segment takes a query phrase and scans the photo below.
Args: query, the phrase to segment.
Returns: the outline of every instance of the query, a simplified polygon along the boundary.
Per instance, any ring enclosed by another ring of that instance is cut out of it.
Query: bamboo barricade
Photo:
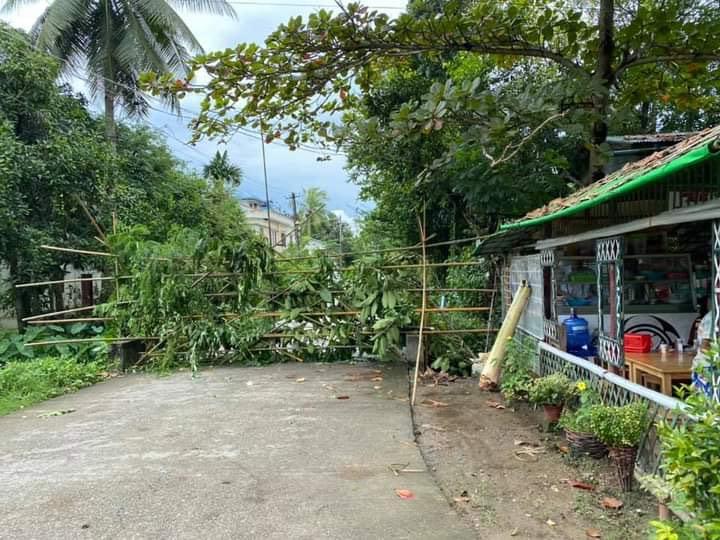
[[[490,321],[487,328],[449,329],[425,329],[430,313],[477,312],[489,312],[493,307],[428,307],[429,295],[458,292],[475,293],[496,293],[495,288],[428,288],[428,268],[477,266],[484,263],[477,261],[451,261],[435,263],[428,262],[427,252],[429,248],[473,242],[483,239],[487,235],[440,242],[428,243],[435,235],[427,235],[425,218],[423,214],[422,222],[418,219],[422,239],[417,245],[330,254],[334,258],[343,258],[348,256],[387,253],[397,253],[388,262],[405,252],[421,250],[421,262],[414,263],[378,265],[377,270],[422,269],[422,288],[408,288],[407,292],[422,293],[421,307],[414,310],[420,314],[420,331],[401,331],[407,335],[419,335],[419,343],[411,402],[415,402],[420,359],[425,335],[475,334],[480,333],[491,334],[499,331],[490,327]],[[36,287],[98,281],[114,281],[119,296],[119,280],[135,279],[135,275],[120,276],[117,256],[112,253],[47,245],[41,245],[43,249],[90,256],[112,257],[115,264],[115,275],[84,278],[75,278],[18,284],[16,288]],[[93,310],[99,306],[93,305],[25,317],[23,321],[33,325],[68,324],[84,322],[109,322],[113,317],[81,317],[62,319],[52,319],[59,316]],[[129,336],[114,338],[81,338],[35,342],[27,345],[36,346],[67,343],[116,342],[132,340],[158,341],[144,356],[151,356],[162,342],[159,337]],[[209,278],[229,278],[243,276],[242,272],[204,272],[200,273],[167,274],[194,279],[192,287]],[[342,317],[359,315],[359,310],[300,312],[298,317]],[[252,313],[253,318],[281,317],[287,314],[278,310]],[[218,292],[205,295],[211,297],[235,296],[237,292],[223,292],[233,284],[229,279]],[[105,235],[80,200],[84,210],[100,235],[96,240],[105,245]],[[308,274],[314,270],[281,270],[267,274],[277,275]],[[278,255],[277,262],[285,262],[314,259],[318,255],[284,258]],[[359,341],[355,346],[329,345],[325,348],[345,348],[364,349],[372,347]],[[268,333],[260,339],[281,339],[294,337],[283,333]],[[222,316],[228,318],[242,316],[238,313],[227,313]],[[250,349],[253,350],[282,350],[275,347]],[[116,229],[116,217],[113,212],[113,233]],[[123,302],[116,296],[117,304],[132,303],[128,301]],[[346,291],[333,291],[336,296]],[[340,267],[338,271],[346,271],[347,267]],[[269,291],[262,291],[266,294],[276,294]],[[172,260],[158,257],[153,259]],[[350,307],[341,302],[342,307]],[[272,298],[281,295],[282,291]],[[188,258],[176,257],[183,260]]]

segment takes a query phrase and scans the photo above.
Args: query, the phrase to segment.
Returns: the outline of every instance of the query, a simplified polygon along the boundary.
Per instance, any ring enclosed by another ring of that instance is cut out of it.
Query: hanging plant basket
[[[588,433],[578,432],[566,429],[565,431],[567,443],[575,455],[588,455],[595,459],[600,459],[607,455],[608,451],[607,447],[595,435]]]
[[[634,471],[637,454],[637,447],[622,447],[620,448],[609,448],[609,456],[611,460],[615,465],[616,473],[620,488],[624,491],[631,491],[633,486]]]
[[[549,423],[556,423],[559,421],[564,405],[562,404],[557,405],[555,404],[547,404],[543,405],[545,418]]]

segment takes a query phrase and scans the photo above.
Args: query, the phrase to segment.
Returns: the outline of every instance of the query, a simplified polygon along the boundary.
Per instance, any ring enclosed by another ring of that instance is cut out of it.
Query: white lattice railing
[[[676,399],[654,391],[629,381],[595,364],[539,341],[537,352],[535,369],[538,375],[542,376],[557,372],[565,373],[572,380],[585,380],[597,391],[604,402],[610,405],[623,405],[640,400],[647,402],[651,421],[649,429],[641,443],[638,455],[637,469],[644,474],[658,474],[660,462],[660,444],[654,426],[659,420],[668,419],[673,425],[682,417],[683,403]]]

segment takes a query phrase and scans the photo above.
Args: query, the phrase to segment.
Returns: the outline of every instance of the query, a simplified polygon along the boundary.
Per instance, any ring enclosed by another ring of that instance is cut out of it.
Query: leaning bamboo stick
[[[53,312],[26,317],[21,320],[25,322],[66,314],[92,310],[98,307],[101,304],[95,304],[97,305],[88,306]],[[127,304],[132,303],[129,301],[125,301],[121,302],[116,303],[119,304]]]
[[[410,403],[413,407],[415,403],[418,380],[420,361],[423,351],[423,337],[427,300],[427,263],[426,252],[425,229],[425,209],[423,209],[423,219],[421,224],[419,216],[418,221],[421,238],[422,248],[422,287],[423,291],[420,312],[420,322],[418,336],[418,343],[414,373],[412,391]]]
[[[88,250],[83,250],[47,245],[41,245],[40,248],[48,250],[57,251],[87,255],[96,256],[113,257],[117,257],[111,253],[94,251]]]
[[[468,329],[446,330],[425,330],[424,333],[426,335],[439,335],[464,334],[470,334],[474,333],[485,334],[490,334],[495,333],[499,331],[499,329],[493,329],[482,328],[478,329]],[[403,333],[410,335],[418,335],[418,331],[400,331]]]
[[[91,343],[95,342],[99,343],[103,342],[108,343],[127,341],[134,341],[138,340],[153,341],[161,338],[154,336],[128,336],[130,337],[108,338],[79,338],[55,340],[50,340],[26,343],[26,346],[43,346],[76,343]]]
[[[33,325],[45,325],[64,324],[68,324],[88,322],[104,322],[114,320],[114,318],[108,317],[88,317],[86,318],[55,319],[53,320],[40,320],[28,321],[28,324]]]

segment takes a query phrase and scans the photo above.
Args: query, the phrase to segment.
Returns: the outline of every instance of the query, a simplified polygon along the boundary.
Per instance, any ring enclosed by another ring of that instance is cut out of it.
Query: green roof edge
[[[621,186],[613,190],[612,186],[621,181],[624,177],[619,177],[615,180],[601,187],[599,195],[574,206],[562,209],[550,214],[522,221],[518,221],[505,224],[500,227],[500,231],[505,231],[520,228],[535,226],[560,218],[569,216],[597,206],[614,198],[660,180],[683,169],[703,162],[713,157],[720,156],[720,153],[711,152],[709,142],[702,146],[674,159],[658,168],[643,174]]]

